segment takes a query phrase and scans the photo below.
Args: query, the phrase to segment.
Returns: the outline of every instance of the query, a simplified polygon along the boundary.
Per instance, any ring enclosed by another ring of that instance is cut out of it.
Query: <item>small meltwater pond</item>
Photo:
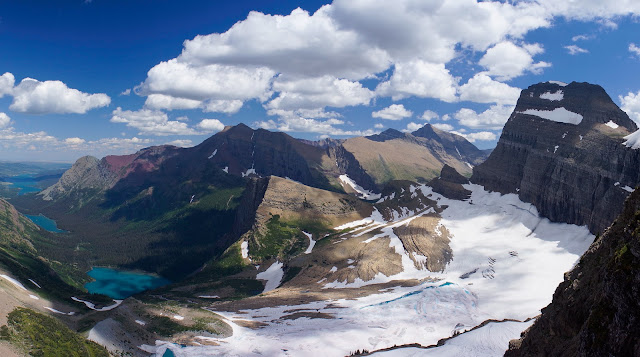
[[[55,233],[66,233],[67,231],[59,229],[55,220],[53,220],[41,214],[39,215],[24,215],[28,218],[34,223],[47,231]]]
[[[106,295],[114,299],[120,300],[144,291],[157,288],[171,283],[170,281],[157,275],[126,271],[119,270],[101,267],[95,267],[87,274],[96,280],[95,281],[85,284],[85,288],[91,293]]]

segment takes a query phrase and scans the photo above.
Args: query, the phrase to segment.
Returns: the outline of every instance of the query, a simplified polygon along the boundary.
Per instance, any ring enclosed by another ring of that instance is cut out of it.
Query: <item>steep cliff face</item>
[[[555,291],[552,303],[542,310],[542,315],[521,340],[512,341],[506,355],[510,357],[523,356],[640,356],[640,312],[640,192],[636,191],[627,199],[622,213],[613,224],[599,239],[595,241],[573,270],[565,275],[565,279]]]
[[[635,123],[613,103],[602,87],[586,83],[561,84],[546,82],[531,86],[522,92],[514,111],[505,125],[497,147],[486,161],[474,169],[471,181],[483,185],[490,190],[505,193],[517,193],[523,201],[534,203],[542,215],[556,221],[586,225],[595,233],[603,231],[621,211],[624,200],[640,180],[640,152],[623,145],[624,137],[637,130]]]
[[[244,177],[251,176],[268,176],[272,175],[289,178],[313,187],[330,188],[330,177],[339,175],[335,164],[331,165],[331,161],[323,148],[306,144],[284,133],[267,131],[262,129],[254,130],[243,124],[232,127],[228,127],[223,131],[213,136],[188,152],[194,161],[202,165],[206,162],[212,163],[231,174]]]

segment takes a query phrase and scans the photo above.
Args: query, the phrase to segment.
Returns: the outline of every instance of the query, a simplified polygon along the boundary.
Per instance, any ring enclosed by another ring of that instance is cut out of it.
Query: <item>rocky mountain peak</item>
[[[535,84],[522,91],[513,114],[509,120],[521,120],[542,119],[574,124],[581,127],[590,127],[596,124],[605,124],[611,122],[632,132],[638,129],[635,123],[614,103],[606,92],[601,86],[584,82],[574,82],[567,84],[552,81]]]
[[[506,124],[496,148],[485,162],[475,168],[471,181],[483,185],[489,190],[505,193],[517,193],[523,201],[533,203],[542,215],[556,221],[587,225],[593,233],[601,232],[610,224],[620,211],[625,198],[640,181],[640,176],[637,168],[640,164],[640,153],[623,145],[626,136],[637,130],[637,126],[611,99],[602,87],[593,84],[573,82],[567,85],[557,82],[546,82],[533,85],[522,91],[516,107]]]
[[[118,176],[113,172],[100,160],[92,156],[85,156],[80,158],[73,164],[71,168],[64,173],[57,183],[51,186],[39,193],[44,200],[52,200],[73,190],[99,189],[103,189],[112,185]]]
[[[395,129],[389,128],[379,134],[372,135],[365,137],[370,140],[379,142],[383,142],[389,140],[406,137],[406,134]]]

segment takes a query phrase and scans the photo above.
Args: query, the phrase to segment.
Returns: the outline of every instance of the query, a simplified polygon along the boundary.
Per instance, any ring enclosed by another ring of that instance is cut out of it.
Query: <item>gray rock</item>
[[[594,233],[601,232],[610,224],[621,211],[623,202],[629,194],[625,187],[634,188],[640,181],[640,152],[622,145],[625,136],[637,130],[635,123],[615,104],[600,86],[574,82],[564,87],[546,82],[531,86],[522,92],[515,109],[506,123],[497,146],[486,161],[474,169],[471,181],[484,186],[489,190],[504,193],[517,193],[522,200],[534,204],[542,215],[554,221],[585,225]],[[538,116],[522,113],[528,110],[550,111],[562,107],[569,111],[582,115],[582,121],[577,125],[544,119]],[[541,94],[552,93],[563,92],[563,100],[550,100],[541,98]],[[619,126],[615,129],[605,125],[610,121]]]

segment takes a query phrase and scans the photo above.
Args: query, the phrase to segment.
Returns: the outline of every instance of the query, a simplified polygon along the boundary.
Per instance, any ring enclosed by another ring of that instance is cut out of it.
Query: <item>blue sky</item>
[[[285,131],[295,137],[310,139],[371,134],[385,129],[414,130],[427,122],[465,136],[481,148],[493,147],[521,89],[544,80],[585,81],[602,85],[613,99],[635,120],[640,122],[640,23],[640,4],[636,1],[565,1],[547,0],[499,2],[464,0],[409,0],[379,1],[367,0],[305,1],[238,1],[234,2],[101,0],[31,1],[1,1],[0,7],[0,160],[73,161],[81,156],[129,153],[146,146],[169,143],[185,146],[196,145],[225,126],[243,122],[253,127]]]

